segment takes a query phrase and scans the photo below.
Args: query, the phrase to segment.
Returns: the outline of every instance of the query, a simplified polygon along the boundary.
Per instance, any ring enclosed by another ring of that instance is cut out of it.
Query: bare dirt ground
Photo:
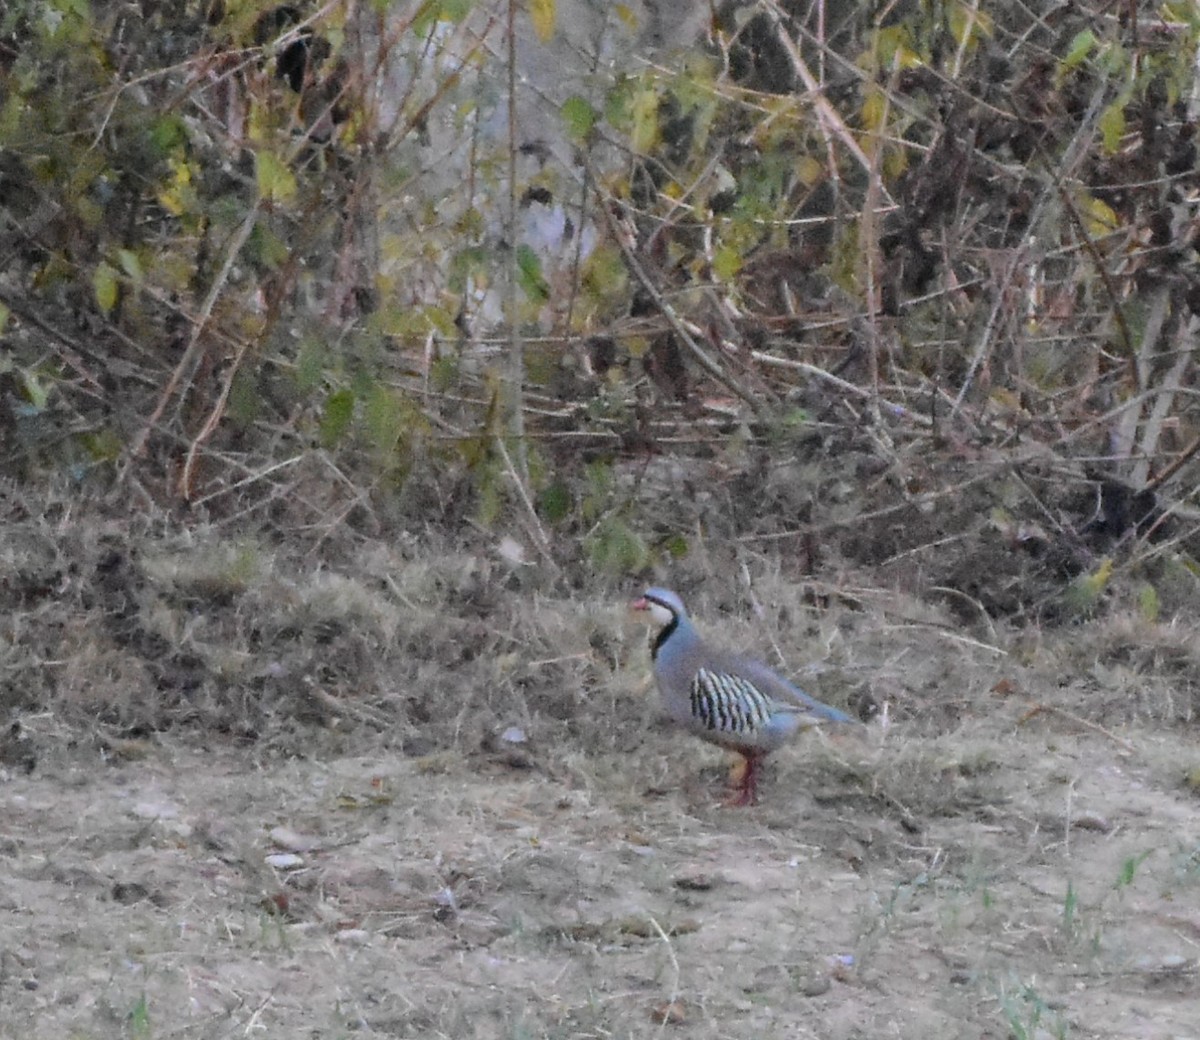
[[[538,609],[560,659],[584,662],[535,698],[502,678],[512,661],[410,669],[403,680],[478,707],[427,727],[447,739],[423,740],[344,717],[295,731],[290,741],[247,743],[189,729],[105,741],[65,727],[51,710],[25,713],[5,752],[0,795],[0,1035],[28,1040],[112,1037],[422,1037],[551,1038],[687,1036],[709,1038],[1200,1038],[1200,820],[1190,685],[1153,654],[1142,660],[1094,649],[1171,643],[1162,626],[985,642],[928,626],[887,624],[879,614],[821,621],[804,641],[767,626],[788,655],[854,667],[851,683],[835,667],[806,686],[844,706],[865,689],[882,708],[863,732],[804,737],[772,758],[759,807],[721,808],[722,755],[658,725],[641,632],[624,632],[619,605],[557,603],[515,592],[493,604],[493,619]],[[599,631],[614,641],[613,665],[595,668]],[[524,743],[496,739],[504,725],[519,724]],[[746,639],[754,626],[734,617],[725,631]],[[702,601],[698,622],[711,628],[719,614]]]

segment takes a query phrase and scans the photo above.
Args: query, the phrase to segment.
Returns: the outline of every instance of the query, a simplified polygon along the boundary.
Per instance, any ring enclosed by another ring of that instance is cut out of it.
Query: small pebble
[[[364,946],[369,945],[371,938],[371,934],[367,930],[361,929],[345,929],[336,933],[335,940],[340,943],[358,946]]]

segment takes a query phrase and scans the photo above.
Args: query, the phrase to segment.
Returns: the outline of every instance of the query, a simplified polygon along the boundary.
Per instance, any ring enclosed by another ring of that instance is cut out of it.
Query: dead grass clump
[[[906,827],[921,827],[923,821],[936,817],[994,818],[1006,801],[1006,785],[1000,778],[1006,770],[1004,751],[996,738],[961,730],[941,737],[908,739],[902,732],[893,733],[872,755],[842,758],[838,780],[842,785],[857,787],[860,795],[881,808],[886,816],[897,816]]]
[[[1136,720],[1152,719],[1174,723],[1191,723],[1200,711],[1200,654],[1194,636],[1183,622],[1153,622],[1126,610],[1051,637],[1046,648],[1057,674],[1058,700],[1087,719],[1108,726],[1128,725]]]
[[[614,748],[621,742],[610,721],[622,715],[623,681],[613,682],[642,632],[626,630],[623,605],[629,591],[592,600],[539,593],[539,575],[525,573],[486,547],[479,552],[429,536],[423,545],[410,538],[396,547],[347,535],[335,544],[326,536],[321,559],[337,561],[337,568],[308,559],[303,544],[269,547],[251,532],[232,536],[214,525],[178,530],[152,518],[116,523],[96,505],[53,523],[29,510],[5,545],[12,573],[20,576],[5,585],[8,610],[0,636],[0,653],[14,681],[5,689],[7,710],[49,712],[117,734],[143,734],[179,725],[272,744],[280,749],[311,750],[325,739],[388,741],[421,755],[446,747],[490,755],[512,749],[498,740],[507,731],[517,732],[520,752],[548,762],[580,748]]]

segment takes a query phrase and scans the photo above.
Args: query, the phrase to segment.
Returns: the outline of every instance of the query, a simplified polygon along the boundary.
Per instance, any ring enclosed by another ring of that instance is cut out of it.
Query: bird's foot
[[[739,807],[757,804],[757,794],[758,770],[759,762],[757,756],[744,756],[741,762],[735,765],[730,772],[730,780],[735,792],[723,803],[728,807]]]
[[[749,789],[743,788],[729,795],[722,803],[723,806],[731,808],[749,806],[757,804],[757,794]]]

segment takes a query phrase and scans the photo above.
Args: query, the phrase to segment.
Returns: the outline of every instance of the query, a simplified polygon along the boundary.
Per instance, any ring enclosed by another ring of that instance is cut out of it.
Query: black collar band
[[[669,624],[662,628],[652,642],[651,647],[652,660],[656,660],[659,651],[664,644],[676,630],[679,624],[679,618],[676,614],[672,613],[672,619]]]

